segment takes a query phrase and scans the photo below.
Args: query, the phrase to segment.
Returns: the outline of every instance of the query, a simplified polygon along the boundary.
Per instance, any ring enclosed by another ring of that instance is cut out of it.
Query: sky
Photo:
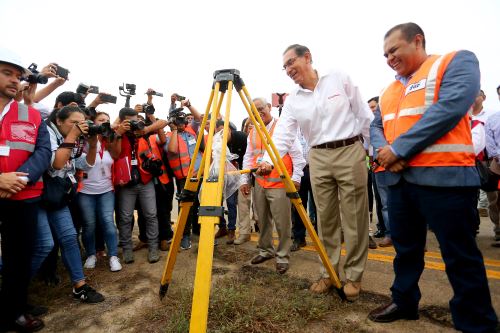
[[[70,70],[69,81],[41,102],[51,107],[58,93],[68,90],[74,91],[80,82],[98,86],[101,92],[107,92],[119,97],[116,105],[105,105],[97,108],[116,116],[125,103],[125,98],[119,96],[118,86],[124,83],[134,83],[137,87],[137,95],[130,100],[132,105],[145,103],[147,87],[165,94],[164,98],[155,97],[156,117],[167,118],[170,94],[175,92],[188,97],[201,114],[205,111],[212,87],[214,70],[232,68],[238,69],[252,98],[264,97],[270,100],[273,92],[289,92],[295,85],[282,69],[282,53],[288,45],[298,43],[308,46],[312,54],[314,67],[321,72],[333,68],[345,71],[359,87],[365,101],[376,95],[394,79],[394,73],[387,65],[383,56],[383,36],[393,25],[411,21],[420,25],[426,36],[428,54],[441,54],[460,49],[468,49],[476,54],[480,62],[482,87],[486,94],[485,109],[500,110],[496,89],[500,81],[500,0],[465,0],[422,0],[417,2],[384,0],[370,1],[304,1],[286,0],[264,1],[208,1],[186,0],[180,1],[124,0],[118,1],[0,0],[0,28],[3,33],[0,44],[20,54],[27,66],[33,62],[41,67],[53,61]],[[247,114],[237,93],[233,91],[231,119],[238,126]],[[90,94],[85,102],[90,103],[93,98]]]

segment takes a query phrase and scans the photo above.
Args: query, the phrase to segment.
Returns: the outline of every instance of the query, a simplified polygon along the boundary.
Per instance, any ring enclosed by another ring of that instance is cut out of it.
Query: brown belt
[[[317,149],[334,149],[343,147],[351,145],[358,141],[360,141],[360,136],[356,136],[356,137],[336,141],[328,142],[314,146],[310,148]]]

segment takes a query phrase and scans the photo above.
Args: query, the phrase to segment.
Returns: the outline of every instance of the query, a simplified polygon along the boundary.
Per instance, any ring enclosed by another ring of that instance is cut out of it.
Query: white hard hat
[[[25,66],[20,56],[14,52],[1,46],[0,47],[0,62],[3,62],[11,64],[21,68],[24,72],[25,74],[29,74],[30,72]]]

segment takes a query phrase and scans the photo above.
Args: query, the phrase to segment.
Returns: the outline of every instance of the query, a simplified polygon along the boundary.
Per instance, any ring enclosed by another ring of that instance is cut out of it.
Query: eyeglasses
[[[286,67],[292,66],[299,57],[300,56],[296,56],[296,57],[291,58],[284,64],[282,69],[285,70],[288,68]]]
[[[259,112],[263,112],[265,110],[265,106],[261,106],[263,107],[256,107],[256,108]]]

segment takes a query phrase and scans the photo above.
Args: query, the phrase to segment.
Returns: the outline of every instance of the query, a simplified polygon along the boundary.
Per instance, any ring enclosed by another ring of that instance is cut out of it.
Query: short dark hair
[[[390,35],[394,32],[400,30],[403,35],[406,40],[406,41],[410,42],[414,39],[417,34],[419,34],[423,36],[423,44],[422,44],[425,51],[425,36],[423,31],[420,26],[419,27],[416,23],[410,22],[407,23],[405,23],[399,24],[393,27],[388,31],[387,32],[384,37],[384,40]]]
[[[497,93],[500,94],[500,85],[498,86],[497,86],[496,90],[497,88]]]
[[[103,111],[100,111],[96,112],[96,114],[95,118],[97,118],[99,116],[104,114],[105,115],[110,119],[110,115],[107,113]]]
[[[126,117],[127,116],[133,116],[137,115],[137,113],[134,109],[127,107],[123,107],[119,112],[119,118],[122,122]]]
[[[375,101],[377,104],[379,101],[379,96],[376,96],[371,98],[366,102],[369,103],[372,101]]]
[[[216,125],[215,127],[217,128],[221,126],[224,126],[224,120],[220,119],[216,121]]]
[[[85,113],[82,109],[77,106],[65,106],[60,109],[54,109],[52,112],[49,116],[49,121],[55,124],[57,124],[56,120],[58,119],[62,121],[63,121],[69,118],[71,114],[75,112],[79,112],[85,115]]]
[[[84,104],[84,100],[82,96],[82,95],[79,94],[71,91],[65,91],[58,95],[55,102],[54,108],[56,108],[58,103],[61,102],[63,106],[66,106],[73,102],[77,103],[78,105],[82,105]]]
[[[283,53],[283,55],[287,53],[288,51],[293,49],[297,56],[301,57],[302,56],[307,52],[311,54],[311,53],[308,47],[303,45],[297,44],[293,44],[289,46],[288,46]],[[311,56],[311,65],[312,63],[312,54]]]

